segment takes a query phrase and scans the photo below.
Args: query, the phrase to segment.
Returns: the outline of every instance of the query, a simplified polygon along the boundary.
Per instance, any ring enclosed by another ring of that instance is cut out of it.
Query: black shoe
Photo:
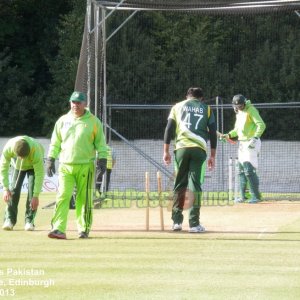
[[[84,239],[88,238],[88,233],[84,232],[80,232],[79,234],[79,238]]]
[[[61,232],[58,230],[54,230],[52,231],[48,234],[49,239],[50,238],[59,239],[66,239],[66,234]]]

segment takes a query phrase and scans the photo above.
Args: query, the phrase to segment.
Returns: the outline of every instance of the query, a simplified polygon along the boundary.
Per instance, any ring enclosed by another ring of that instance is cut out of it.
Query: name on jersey
[[[203,114],[203,109],[204,108],[200,107],[184,106],[183,109],[183,111],[187,112],[191,112]]]

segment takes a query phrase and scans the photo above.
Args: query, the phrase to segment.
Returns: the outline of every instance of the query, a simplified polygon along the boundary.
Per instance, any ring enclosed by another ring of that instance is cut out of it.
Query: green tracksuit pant
[[[31,169],[26,171],[12,170],[13,176],[11,185],[13,188],[11,189],[12,195],[11,199],[7,205],[5,213],[5,220],[9,219],[14,226],[17,222],[18,206],[22,187],[26,174],[28,178],[28,191],[26,203],[25,218],[25,223],[30,223],[34,224],[34,220],[36,213],[36,209],[34,212],[31,208],[31,202],[33,195],[34,184],[35,180],[34,171],[35,170]]]
[[[93,162],[89,164],[79,164],[75,165],[65,164],[60,164],[59,169],[59,188],[53,217],[51,222],[52,226],[52,230],[58,230],[64,233],[66,232],[70,201],[75,185],[76,187],[76,203],[75,207],[77,226],[78,232],[84,232],[89,233],[92,223],[92,208],[95,166]]]
[[[177,173],[174,185],[174,195],[173,200],[172,219],[175,224],[182,224],[183,220],[183,210],[185,198],[185,193],[188,187],[194,194],[194,201],[192,206],[189,211],[189,226],[194,227],[199,225],[201,198],[202,191],[201,186],[201,177],[203,181],[203,171],[206,169],[202,167],[205,163],[207,155],[205,151],[197,147],[193,147],[191,148],[185,148],[179,149],[175,151],[175,162],[177,166]]]

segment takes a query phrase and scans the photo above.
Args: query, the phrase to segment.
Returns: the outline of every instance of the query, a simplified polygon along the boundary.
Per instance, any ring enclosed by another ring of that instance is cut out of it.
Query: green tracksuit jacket
[[[245,141],[249,140],[254,137],[260,138],[264,131],[266,126],[259,113],[257,109],[252,105],[250,100],[246,100],[245,108],[241,111],[239,110],[236,116],[236,120],[235,124],[234,129],[229,132],[230,137],[237,137],[241,141]]]
[[[43,181],[45,172],[44,169],[44,149],[42,145],[38,141],[33,138],[26,136],[19,136],[9,140],[4,147],[1,157],[0,170],[0,179],[3,186],[4,190],[9,190],[9,169],[11,164],[15,169],[24,171],[32,169],[34,170],[35,178],[34,184],[33,197],[38,197],[42,189]],[[17,155],[15,154],[14,149],[16,142],[21,139],[26,140],[30,147],[30,152],[28,156],[21,161],[21,159],[17,159]]]
[[[85,114],[78,118],[74,117],[71,111],[59,118],[55,125],[52,135],[51,142],[49,149],[48,156],[56,159],[59,156],[60,163],[67,164],[87,164],[93,162],[96,156],[96,151],[98,154],[98,158],[107,158],[107,149],[101,121],[87,110],[86,110]]]

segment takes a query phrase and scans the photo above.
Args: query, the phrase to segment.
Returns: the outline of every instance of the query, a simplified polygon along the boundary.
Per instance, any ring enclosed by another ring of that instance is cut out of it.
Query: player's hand
[[[208,160],[208,168],[210,171],[214,169],[215,165],[215,157],[210,157]]]
[[[221,136],[220,134],[219,140],[222,142],[227,142],[228,138],[229,140],[230,138],[229,134],[222,134]]]
[[[10,200],[12,196],[12,194],[10,190],[5,190],[3,193],[3,198],[4,202],[8,203]]]
[[[171,162],[171,156],[167,151],[165,154],[164,152],[163,160],[165,164],[165,165],[169,165]]]
[[[33,197],[31,201],[31,208],[33,211],[37,210],[37,209],[39,205],[39,198],[37,197]]]
[[[99,159],[97,163],[100,173],[103,174],[106,172],[107,166],[107,160],[106,158],[102,158],[100,159]]]
[[[53,175],[53,173],[54,175],[56,171],[55,168],[55,159],[50,157],[48,159],[47,157],[46,163],[46,167],[47,175],[48,177],[52,177]]]
[[[251,139],[249,143],[248,148],[253,149],[255,148],[258,140],[259,139],[255,137]]]

